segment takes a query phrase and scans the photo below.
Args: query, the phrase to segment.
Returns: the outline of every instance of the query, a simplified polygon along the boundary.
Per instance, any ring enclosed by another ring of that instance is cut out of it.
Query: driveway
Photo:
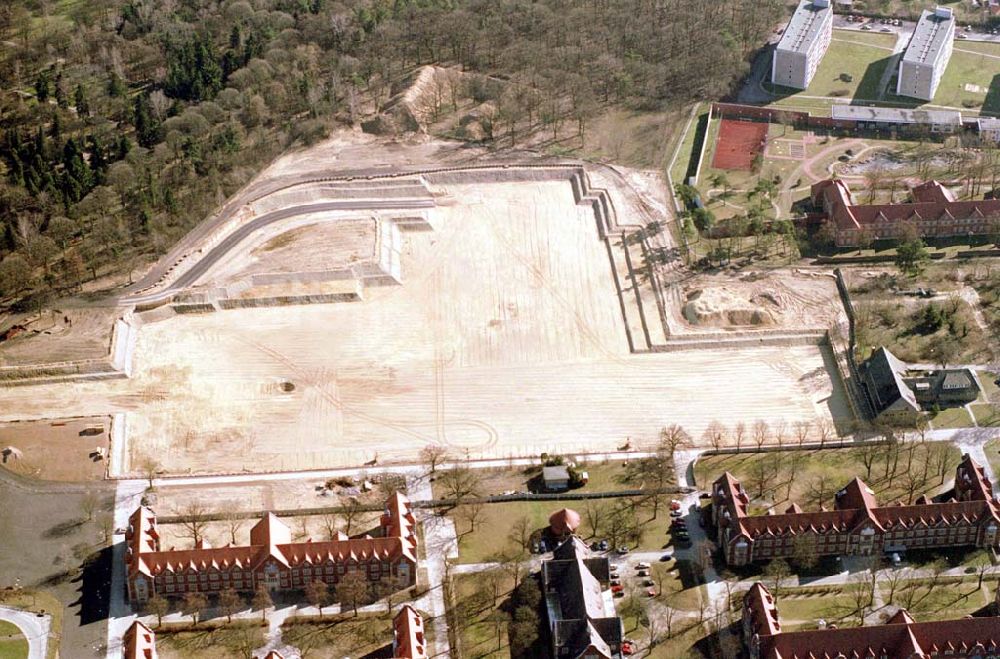
[[[29,645],[28,659],[45,659],[47,650],[48,637],[51,621],[51,617],[47,615],[41,616],[32,613],[0,606],[0,619],[15,624],[27,638]]]

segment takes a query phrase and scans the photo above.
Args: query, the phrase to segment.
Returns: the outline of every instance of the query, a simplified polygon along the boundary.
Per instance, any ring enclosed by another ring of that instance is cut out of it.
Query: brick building
[[[393,659],[428,659],[423,621],[421,615],[411,605],[407,604],[402,606],[393,621]]]
[[[914,505],[879,506],[871,489],[857,477],[835,494],[835,509],[805,512],[794,503],[783,514],[749,515],[748,510],[750,500],[741,484],[727,471],[712,486],[711,520],[715,528],[717,542],[728,564],[738,566],[758,561],[793,556],[796,538],[806,535],[814,536],[817,555],[868,555],[917,549],[966,546],[993,547],[1000,545],[1000,507],[981,466],[966,453],[957,468],[953,498],[946,503],[933,503],[921,496]]]
[[[899,239],[910,226],[922,237],[941,237],[983,235],[989,233],[1000,221],[1000,200],[984,200],[956,201],[952,192],[936,181],[929,181],[911,189],[912,203],[856,205],[846,182],[838,179],[830,179],[812,184],[811,197],[814,208],[820,209],[833,226],[836,246],[847,247],[860,245],[864,237],[871,239]]]
[[[122,653],[123,659],[158,659],[154,632],[141,621],[135,620],[122,637]]]
[[[979,658],[996,657],[1000,651],[1000,617],[985,617],[925,622],[916,622],[905,609],[898,610],[885,624],[854,628],[834,628],[787,632],[782,631],[774,598],[762,584],[756,582],[746,594],[743,601],[742,634],[751,659],[816,659],[823,658],[922,659],[930,657]]]
[[[360,570],[370,581],[384,581],[403,589],[415,583],[417,543],[414,518],[410,502],[403,494],[395,493],[389,498],[378,529],[371,535],[350,538],[341,533],[335,540],[320,542],[292,542],[290,529],[273,514],[268,513],[250,530],[250,545],[212,548],[205,545],[185,550],[162,549],[154,512],[142,506],[131,515],[126,535],[127,590],[131,603],[142,604],[154,593],[169,597],[182,595],[192,590],[211,594],[230,588],[240,591],[254,591],[260,586],[272,591],[299,590],[316,579],[334,585],[346,574]]]

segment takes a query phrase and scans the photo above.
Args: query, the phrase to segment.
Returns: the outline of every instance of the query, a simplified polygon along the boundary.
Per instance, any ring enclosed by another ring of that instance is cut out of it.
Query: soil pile
[[[684,318],[692,325],[714,327],[768,326],[777,324],[778,320],[773,312],[765,306],[769,301],[760,295],[752,301],[740,298],[728,290],[716,288],[696,289],[687,293],[687,300],[683,307]]]

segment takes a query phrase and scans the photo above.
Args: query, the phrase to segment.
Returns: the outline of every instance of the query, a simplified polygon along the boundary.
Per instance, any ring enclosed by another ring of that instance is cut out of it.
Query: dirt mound
[[[693,325],[716,327],[762,326],[776,325],[778,321],[772,311],[752,301],[738,297],[728,290],[716,288],[696,289],[687,293],[687,301],[683,307],[683,313],[686,320]],[[773,299],[765,301],[773,305]]]
[[[415,132],[427,132],[427,126],[436,119],[447,99],[454,97],[454,86],[458,85],[462,74],[459,70],[435,66],[424,66],[419,68],[393,88],[393,94],[381,113],[375,117],[362,123],[362,129],[366,132],[378,135],[396,135]]]

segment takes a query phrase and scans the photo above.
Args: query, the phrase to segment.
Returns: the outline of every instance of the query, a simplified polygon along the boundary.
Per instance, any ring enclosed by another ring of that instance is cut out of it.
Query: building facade
[[[873,555],[912,549],[957,547],[961,546],[996,547],[1000,544],[1000,506],[981,467],[967,453],[957,468],[953,500],[943,503],[933,503],[921,496],[914,505],[879,506],[871,489],[857,477],[835,494],[835,509],[806,512],[794,504],[783,513],[753,516],[748,513],[750,499],[739,481],[726,471],[713,485],[711,515],[717,542],[728,565],[740,566],[758,561],[793,557],[798,538],[809,535],[817,555]]]
[[[210,594],[231,588],[240,591],[253,591],[262,587],[272,591],[300,590],[313,581],[320,580],[334,586],[346,574],[360,572],[370,581],[387,583],[401,589],[413,585],[416,579],[417,547],[415,520],[410,502],[403,494],[395,493],[388,500],[378,528],[372,536],[348,537],[341,533],[333,541],[292,543],[290,529],[273,514],[268,513],[250,530],[250,545],[212,548],[204,545],[188,550],[161,549],[155,514],[147,507],[140,507],[131,515],[126,533],[127,590],[130,602],[141,605],[155,593],[167,597],[177,597],[192,591]]]
[[[831,223],[836,245],[840,247],[850,247],[878,239],[899,239],[912,229],[918,236],[939,238],[943,237],[985,235],[997,229],[1000,219],[1000,200],[993,199],[957,201],[951,191],[936,181],[929,181],[911,189],[912,203],[856,205],[847,183],[839,179],[829,179],[812,184],[811,195],[813,206]]]
[[[422,617],[411,605],[405,603],[393,619],[393,659],[428,659],[426,639]]]
[[[950,8],[938,7],[934,11],[924,10],[908,45],[900,61],[899,66],[896,91],[897,95],[929,101],[933,99],[951,57],[956,26],[956,22]]]
[[[789,22],[775,50],[772,62],[772,71],[771,80],[772,84],[799,89],[806,89],[814,76],[819,65],[829,46],[832,37],[833,19],[833,10],[828,0],[802,0]]]
[[[1000,656],[1000,617],[968,617],[963,619],[916,622],[905,609],[900,609],[882,625],[853,628],[828,627],[823,629],[788,632],[783,632],[774,598],[763,584],[759,582],[750,587],[743,600],[742,635],[751,659],[816,659],[820,658],[923,659],[934,657],[977,659]]]

